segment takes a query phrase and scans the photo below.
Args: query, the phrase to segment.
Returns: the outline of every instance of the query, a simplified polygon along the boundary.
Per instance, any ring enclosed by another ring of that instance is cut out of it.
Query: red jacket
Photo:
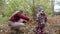
[[[29,18],[28,17],[21,14],[21,12],[19,12],[17,13],[10,18],[9,21],[16,22],[20,20],[21,19],[23,19],[29,21]]]

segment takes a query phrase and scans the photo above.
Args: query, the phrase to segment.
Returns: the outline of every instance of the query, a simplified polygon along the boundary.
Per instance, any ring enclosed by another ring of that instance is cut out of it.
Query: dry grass
[[[60,16],[56,16],[52,17],[53,16],[48,16],[48,20],[46,24],[45,31],[46,34],[60,34],[59,31],[60,33]],[[23,32],[26,34],[35,34],[34,30],[35,32],[36,23],[34,22],[30,23],[27,23],[25,28],[24,26],[23,28]],[[6,23],[0,23],[0,34],[7,34],[11,31],[10,30]]]
[[[48,19],[48,20],[46,24],[45,31],[46,32],[49,34],[58,34],[60,31],[60,16],[52,16],[54,17],[49,16]],[[58,33],[56,32],[59,31]]]

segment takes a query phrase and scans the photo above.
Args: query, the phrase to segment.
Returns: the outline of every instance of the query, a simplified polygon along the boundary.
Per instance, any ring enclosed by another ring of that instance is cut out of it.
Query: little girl
[[[37,23],[36,32],[36,34],[44,34],[44,31],[45,23],[47,20],[47,18],[44,11],[42,11],[44,10],[40,8],[40,9],[37,14],[37,20],[36,18]]]

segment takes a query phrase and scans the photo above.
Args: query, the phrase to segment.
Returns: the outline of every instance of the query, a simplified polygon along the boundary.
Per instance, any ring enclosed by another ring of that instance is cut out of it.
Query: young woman
[[[31,21],[31,19],[29,17],[23,15],[23,11],[21,10],[16,11],[15,13],[12,14],[8,22],[8,24],[11,27],[11,30],[19,31],[19,28],[21,28],[22,26],[24,26],[24,23],[26,23],[26,21]],[[12,34],[14,34],[12,33]],[[23,19],[23,20],[22,20]],[[24,20],[25,20],[25,21]]]

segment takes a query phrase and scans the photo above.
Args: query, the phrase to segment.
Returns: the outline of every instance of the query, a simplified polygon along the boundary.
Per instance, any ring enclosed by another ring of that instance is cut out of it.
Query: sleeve
[[[47,22],[47,15],[45,18],[45,22]]]
[[[43,16],[45,20],[46,23],[47,21],[47,17],[45,13],[43,13]]]
[[[47,17],[45,13],[45,22],[47,22]]]
[[[29,18],[28,17],[21,14],[22,13],[17,13],[18,16],[23,19],[29,21]]]

